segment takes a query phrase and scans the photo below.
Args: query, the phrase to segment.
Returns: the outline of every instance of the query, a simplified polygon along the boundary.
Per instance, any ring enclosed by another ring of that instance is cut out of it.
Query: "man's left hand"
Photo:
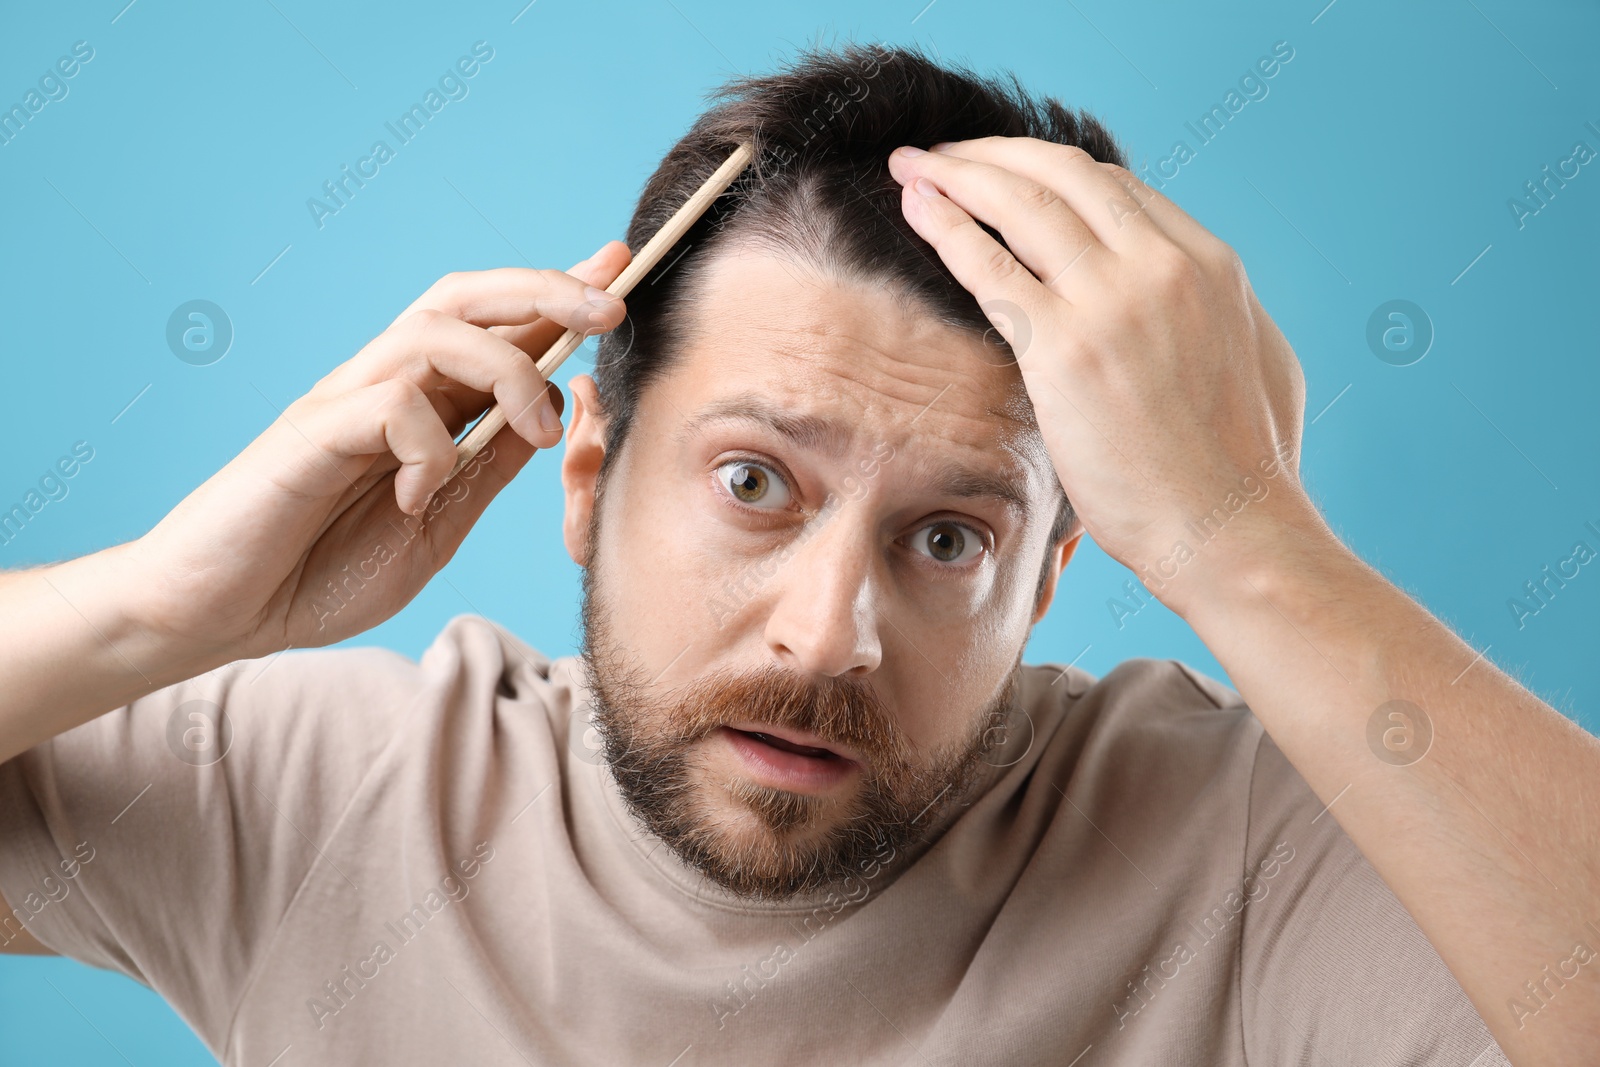
[[[1304,382],[1293,352],[1254,296],[1234,252],[1133,175],[1076,149],[1029,139],[993,137],[890,158],[908,221],[976,297],[1013,347],[1054,467],[1090,534],[1194,628],[1266,730],[1425,933],[1510,1059],[1517,1064],[1592,1064],[1600,1041],[1600,984],[1559,980],[1555,999],[1533,991],[1566,961],[1594,958],[1587,941],[1600,927],[1600,741],[1523,688],[1342,544],[1317,514],[1297,480]],[[1388,725],[1403,722],[1405,743],[1392,749]],[[1006,248],[974,221],[998,230]]]
[[[903,184],[902,209],[907,220],[979,302],[1015,354],[1054,468],[1087,533],[1178,613],[1209,584],[1232,580],[1232,565],[1259,556],[1288,519],[1310,530],[1321,526],[1298,481],[1305,380],[1292,348],[1258,302],[1235,251],[1123,167],[1099,162],[1082,149],[1029,138],[995,137],[946,144],[929,153],[903,147],[890,156],[891,173]],[[1250,505],[1250,521],[1236,523],[1223,551],[1192,552],[1197,538],[1185,527],[1219,511],[1226,519]],[[1206,577],[1168,586],[1194,555],[1199,561],[1185,572]],[[1004,246],[976,223],[981,221],[1001,233]]]

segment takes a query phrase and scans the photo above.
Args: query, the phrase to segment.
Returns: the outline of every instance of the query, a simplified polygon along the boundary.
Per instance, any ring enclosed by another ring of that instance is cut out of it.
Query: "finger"
[[[1104,245],[1122,254],[1155,236],[1165,236],[1165,231],[1127,187],[1082,148],[1029,138],[991,137],[939,145],[929,154],[935,157],[951,157],[1003,167],[1050,189],[1071,207]]]
[[[613,327],[622,319],[624,310],[622,301],[566,272],[550,269],[505,267],[473,272],[455,272],[444,276],[400,315],[396,323],[421,310],[434,310],[480,327],[529,324],[545,317],[567,328]]]
[[[352,384],[374,383],[389,378],[407,378],[427,394],[452,405],[452,421],[469,419],[487,406],[486,397],[491,393],[516,431],[536,447],[552,447],[559,438],[561,427],[553,409],[541,403],[547,394],[546,383],[532,360],[507,340],[440,311],[424,308],[412,314],[374,340],[352,362]],[[466,386],[470,392],[451,391],[450,383]]]
[[[1071,305],[1055,295],[965,211],[943,195],[924,177],[902,189],[902,212],[912,228],[932,246],[960,284],[973,294],[1022,363],[1028,338],[1020,335],[1024,329],[1030,337],[1036,331],[1025,324],[1042,321],[1046,310],[1057,304],[1063,311]]]
[[[932,181],[942,193],[969,214],[999,231],[1013,255],[1047,286],[1053,288],[1073,266],[1078,268],[1076,278],[1097,276],[1112,253],[1054,190],[1031,178],[989,163],[901,147],[889,156],[890,172],[903,184],[911,184],[921,177]],[[1056,290],[1071,298],[1071,289]]]
[[[935,154],[951,155],[1001,166],[1050,185],[1065,197],[1069,188],[1081,191],[1087,220],[1122,234],[1130,224],[1150,223],[1197,259],[1206,241],[1217,239],[1167,197],[1153,189],[1122,166],[1099,162],[1082,149],[1029,138],[990,137],[939,145]]]
[[[455,443],[423,391],[410,379],[393,378],[319,401],[305,396],[285,413],[295,430],[321,454],[312,461],[346,479],[340,459],[391,454],[401,463],[394,478],[397,505],[407,514],[415,514],[453,468],[456,456]],[[347,487],[334,484],[330,487],[338,492]]]
[[[1151,187],[1130,170],[1115,164],[1103,163],[1099,164],[1130,189],[1130,193],[1171,238],[1196,260],[1202,262],[1220,255],[1226,258],[1233,250],[1164,194]]]
[[[489,499],[497,494],[504,484],[517,474],[538,449],[518,434],[512,426],[507,425],[454,477],[436,490],[426,509],[431,526],[449,529],[459,525],[459,535],[450,544],[455,545],[477,519],[488,499],[483,499],[480,505],[468,510],[464,523],[460,508],[452,510],[447,519],[440,510],[447,502],[459,500],[463,491],[455,487],[461,478],[471,483],[477,469],[485,464],[494,475],[490,482]],[[351,503],[366,494],[371,487],[397,471],[403,465],[390,451],[377,458],[365,472],[355,476],[333,507],[313,540],[319,537],[337,521]],[[564,396],[553,383],[549,388],[557,414],[564,412]]]
[[[462,470],[436,493],[424,512],[432,543],[442,551],[441,560],[446,562],[489,504],[523,467],[537,450],[508,426],[500,431]]]
[[[601,248],[595,255],[571,268],[567,272],[587,284],[599,288],[610,285],[631,261],[631,254],[624,242],[613,240]],[[492,327],[491,332],[503,337],[536,359],[543,355],[565,331],[566,326],[543,318],[533,323]],[[600,329],[591,325],[590,330]]]

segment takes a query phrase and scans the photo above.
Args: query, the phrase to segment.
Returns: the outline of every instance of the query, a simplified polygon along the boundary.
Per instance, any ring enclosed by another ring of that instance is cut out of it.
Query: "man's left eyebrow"
[[[703,409],[688,421],[678,433],[681,440],[698,432],[710,423],[720,421],[737,421],[754,423],[768,428],[801,447],[836,459],[846,453],[855,434],[846,426],[821,417],[787,411],[773,404],[770,399],[754,393],[743,393],[724,399]]]
[[[936,468],[929,486],[939,495],[962,499],[990,499],[1015,510],[1025,519],[1031,515],[1033,509],[1027,494],[1011,479],[1002,474],[957,463],[947,463]]]

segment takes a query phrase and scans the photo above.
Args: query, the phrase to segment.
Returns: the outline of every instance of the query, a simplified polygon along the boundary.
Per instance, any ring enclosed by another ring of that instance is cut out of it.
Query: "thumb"
[[[597,288],[605,288],[623,271],[631,260],[631,253],[622,241],[612,240],[602,247],[592,256],[568,269],[568,273]],[[506,339],[536,359],[541,356],[564,332],[563,325],[541,318],[532,323],[516,325],[498,325],[490,327],[490,331]]]

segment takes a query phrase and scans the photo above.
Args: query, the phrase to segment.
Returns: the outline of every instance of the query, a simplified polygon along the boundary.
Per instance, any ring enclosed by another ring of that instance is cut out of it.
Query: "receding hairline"
[[[791,234],[770,230],[756,234],[736,230],[725,233],[694,267],[692,277],[683,279],[668,343],[657,349],[658,367],[645,389],[660,389],[708,335],[701,311],[722,266],[742,255],[757,255],[799,272],[803,279],[846,289],[864,287],[890,297],[899,308],[939,329],[970,340],[985,336],[966,322],[950,321],[930,299],[902,284],[895,274],[858,263],[843,269],[803,239],[796,242]],[[936,495],[958,499],[991,499],[1027,523],[1062,498],[1026,388],[1018,373],[998,406],[987,407],[982,414],[1009,425],[1015,432],[995,435],[995,452],[1012,457],[1026,467],[1041,467],[1048,502],[1041,503],[1015,478],[951,458],[923,462],[929,488]],[[673,436],[680,442],[715,421],[740,421],[768,429],[802,448],[838,458],[859,435],[841,420],[789,410],[769,395],[751,390],[718,399],[688,416]]]
[[[991,136],[1024,136],[1081,147],[1098,160],[1126,165],[1127,154],[1100,120],[1053,97],[1029,92],[1011,72],[985,75],[912,46],[852,45],[810,49],[768,74],[735,79],[713,94],[714,103],[664,156],[642,192],[626,233],[630,246],[640,247],[737,144],[755,140],[759,163],[684,236],[680,256],[635,290],[630,309],[646,332],[605,338],[595,375],[603,410],[613,416],[607,433],[608,459],[624,450],[640,398],[660,373],[686,351],[685,334],[693,328],[693,277],[738,230],[789,249],[778,254],[808,259],[830,277],[875,282],[898,276],[897,295],[942,324],[982,335],[990,326],[977,302],[906,223],[898,209],[900,188],[887,171],[887,156],[896,146]],[[1005,414],[1037,431],[1037,419],[1024,389],[1006,404]],[[1059,500],[1055,540],[1068,535],[1076,517],[1063,491]]]

